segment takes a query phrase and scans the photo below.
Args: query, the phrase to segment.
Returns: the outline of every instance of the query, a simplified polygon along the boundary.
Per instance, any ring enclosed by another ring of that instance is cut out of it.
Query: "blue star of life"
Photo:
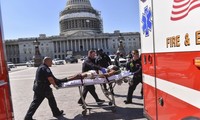
[[[147,37],[149,36],[149,32],[151,31],[152,27],[152,21],[151,20],[152,16],[152,12],[150,11],[150,7],[149,9],[147,5],[144,9],[144,12],[142,16],[142,21],[141,22],[143,23],[142,27],[143,35],[144,33],[146,38]]]

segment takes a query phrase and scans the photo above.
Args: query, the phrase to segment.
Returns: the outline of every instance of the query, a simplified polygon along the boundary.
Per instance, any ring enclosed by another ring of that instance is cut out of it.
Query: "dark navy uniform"
[[[43,64],[39,66],[37,70],[35,79],[33,87],[34,95],[33,100],[31,104],[25,117],[25,120],[31,120],[35,112],[44,99],[47,98],[48,100],[48,102],[54,117],[57,117],[61,115],[62,113],[63,112],[59,110],[57,106],[57,104],[54,97],[52,90],[50,86],[50,82],[48,81],[48,77],[54,77],[52,78],[56,79],[52,73],[50,69],[47,65]]]
[[[111,60],[107,54],[103,53],[101,54],[99,54],[96,59],[96,63],[102,67],[107,68],[110,64],[111,66]]]
[[[111,60],[109,56],[102,51],[103,52],[99,52],[99,54],[96,59],[97,66],[98,65],[102,67],[107,68],[110,64],[111,66]],[[112,84],[113,83],[109,83],[110,92],[113,94],[114,94]],[[106,84],[103,84],[105,90],[106,89],[107,91],[107,87]]]
[[[101,68],[95,64],[95,59],[91,59],[90,57],[87,57],[84,62],[82,66],[82,72],[86,72],[90,70],[100,70]],[[87,85],[89,86],[84,86],[83,93],[83,97],[85,100],[87,93],[87,92],[91,92],[90,93],[94,98],[96,101],[97,102],[102,102],[104,101],[100,100],[96,92],[95,91],[95,86],[93,85]],[[81,101],[81,97],[78,102],[79,104],[83,104],[82,99]]]
[[[120,67],[119,62],[119,56],[120,58],[119,54],[119,52],[114,59],[114,64],[118,67]]]
[[[129,72],[134,72],[134,76],[133,77],[132,82],[129,86],[127,97],[127,100],[123,102],[128,103],[132,103],[132,100],[133,92],[136,88],[139,83],[142,83],[142,71],[141,60],[139,59],[137,60],[132,60],[127,63],[126,69],[129,70],[131,71]],[[141,93],[142,95],[142,90]]]

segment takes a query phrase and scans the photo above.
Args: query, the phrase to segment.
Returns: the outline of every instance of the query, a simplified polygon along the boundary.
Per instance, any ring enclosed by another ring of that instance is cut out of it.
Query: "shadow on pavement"
[[[88,112],[86,116],[84,116],[80,114],[74,117],[73,119],[76,120],[111,120],[118,119],[127,120],[140,119],[144,118],[144,120],[146,120],[146,119],[143,114],[143,108],[126,108],[116,107],[115,110],[117,111],[113,112],[111,110],[104,112],[98,112],[92,111],[89,115]]]
[[[117,97],[122,97],[126,98],[128,96],[126,95],[115,94],[114,96]],[[144,98],[142,96],[138,96],[134,95],[133,98],[142,99]]]
[[[70,119],[69,119],[63,116],[60,116],[60,117],[53,119],[49,119],[52,120],[72,120]]]

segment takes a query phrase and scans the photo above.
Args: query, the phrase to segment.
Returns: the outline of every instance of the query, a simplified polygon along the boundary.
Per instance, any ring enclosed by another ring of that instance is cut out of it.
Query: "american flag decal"
[[[172,21],[176,21],[182,19],[188,15],[190,11],[198,7],[200,7],[200,0],[174,0],[174,2],[172,12],[171,19]]]

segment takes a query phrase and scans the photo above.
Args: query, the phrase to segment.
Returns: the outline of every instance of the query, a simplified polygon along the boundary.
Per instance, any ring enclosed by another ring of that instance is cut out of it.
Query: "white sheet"
[[[132,75],[134,74],[128,71],[123,71],[119,74],[108,77],[108,79],[109,81],[106,80],[106,78],[99,78],[98,76],[94,79],[90,79],[86,78],[81,81],[80,79],[67,82],[63,83],[62,82],[62,87],[60,88],[73,87],[81,86],[85,85],[83,86],[98,84],[106,83],[111,82],[117,82],[121,80],[122,80],[122,79]]]

